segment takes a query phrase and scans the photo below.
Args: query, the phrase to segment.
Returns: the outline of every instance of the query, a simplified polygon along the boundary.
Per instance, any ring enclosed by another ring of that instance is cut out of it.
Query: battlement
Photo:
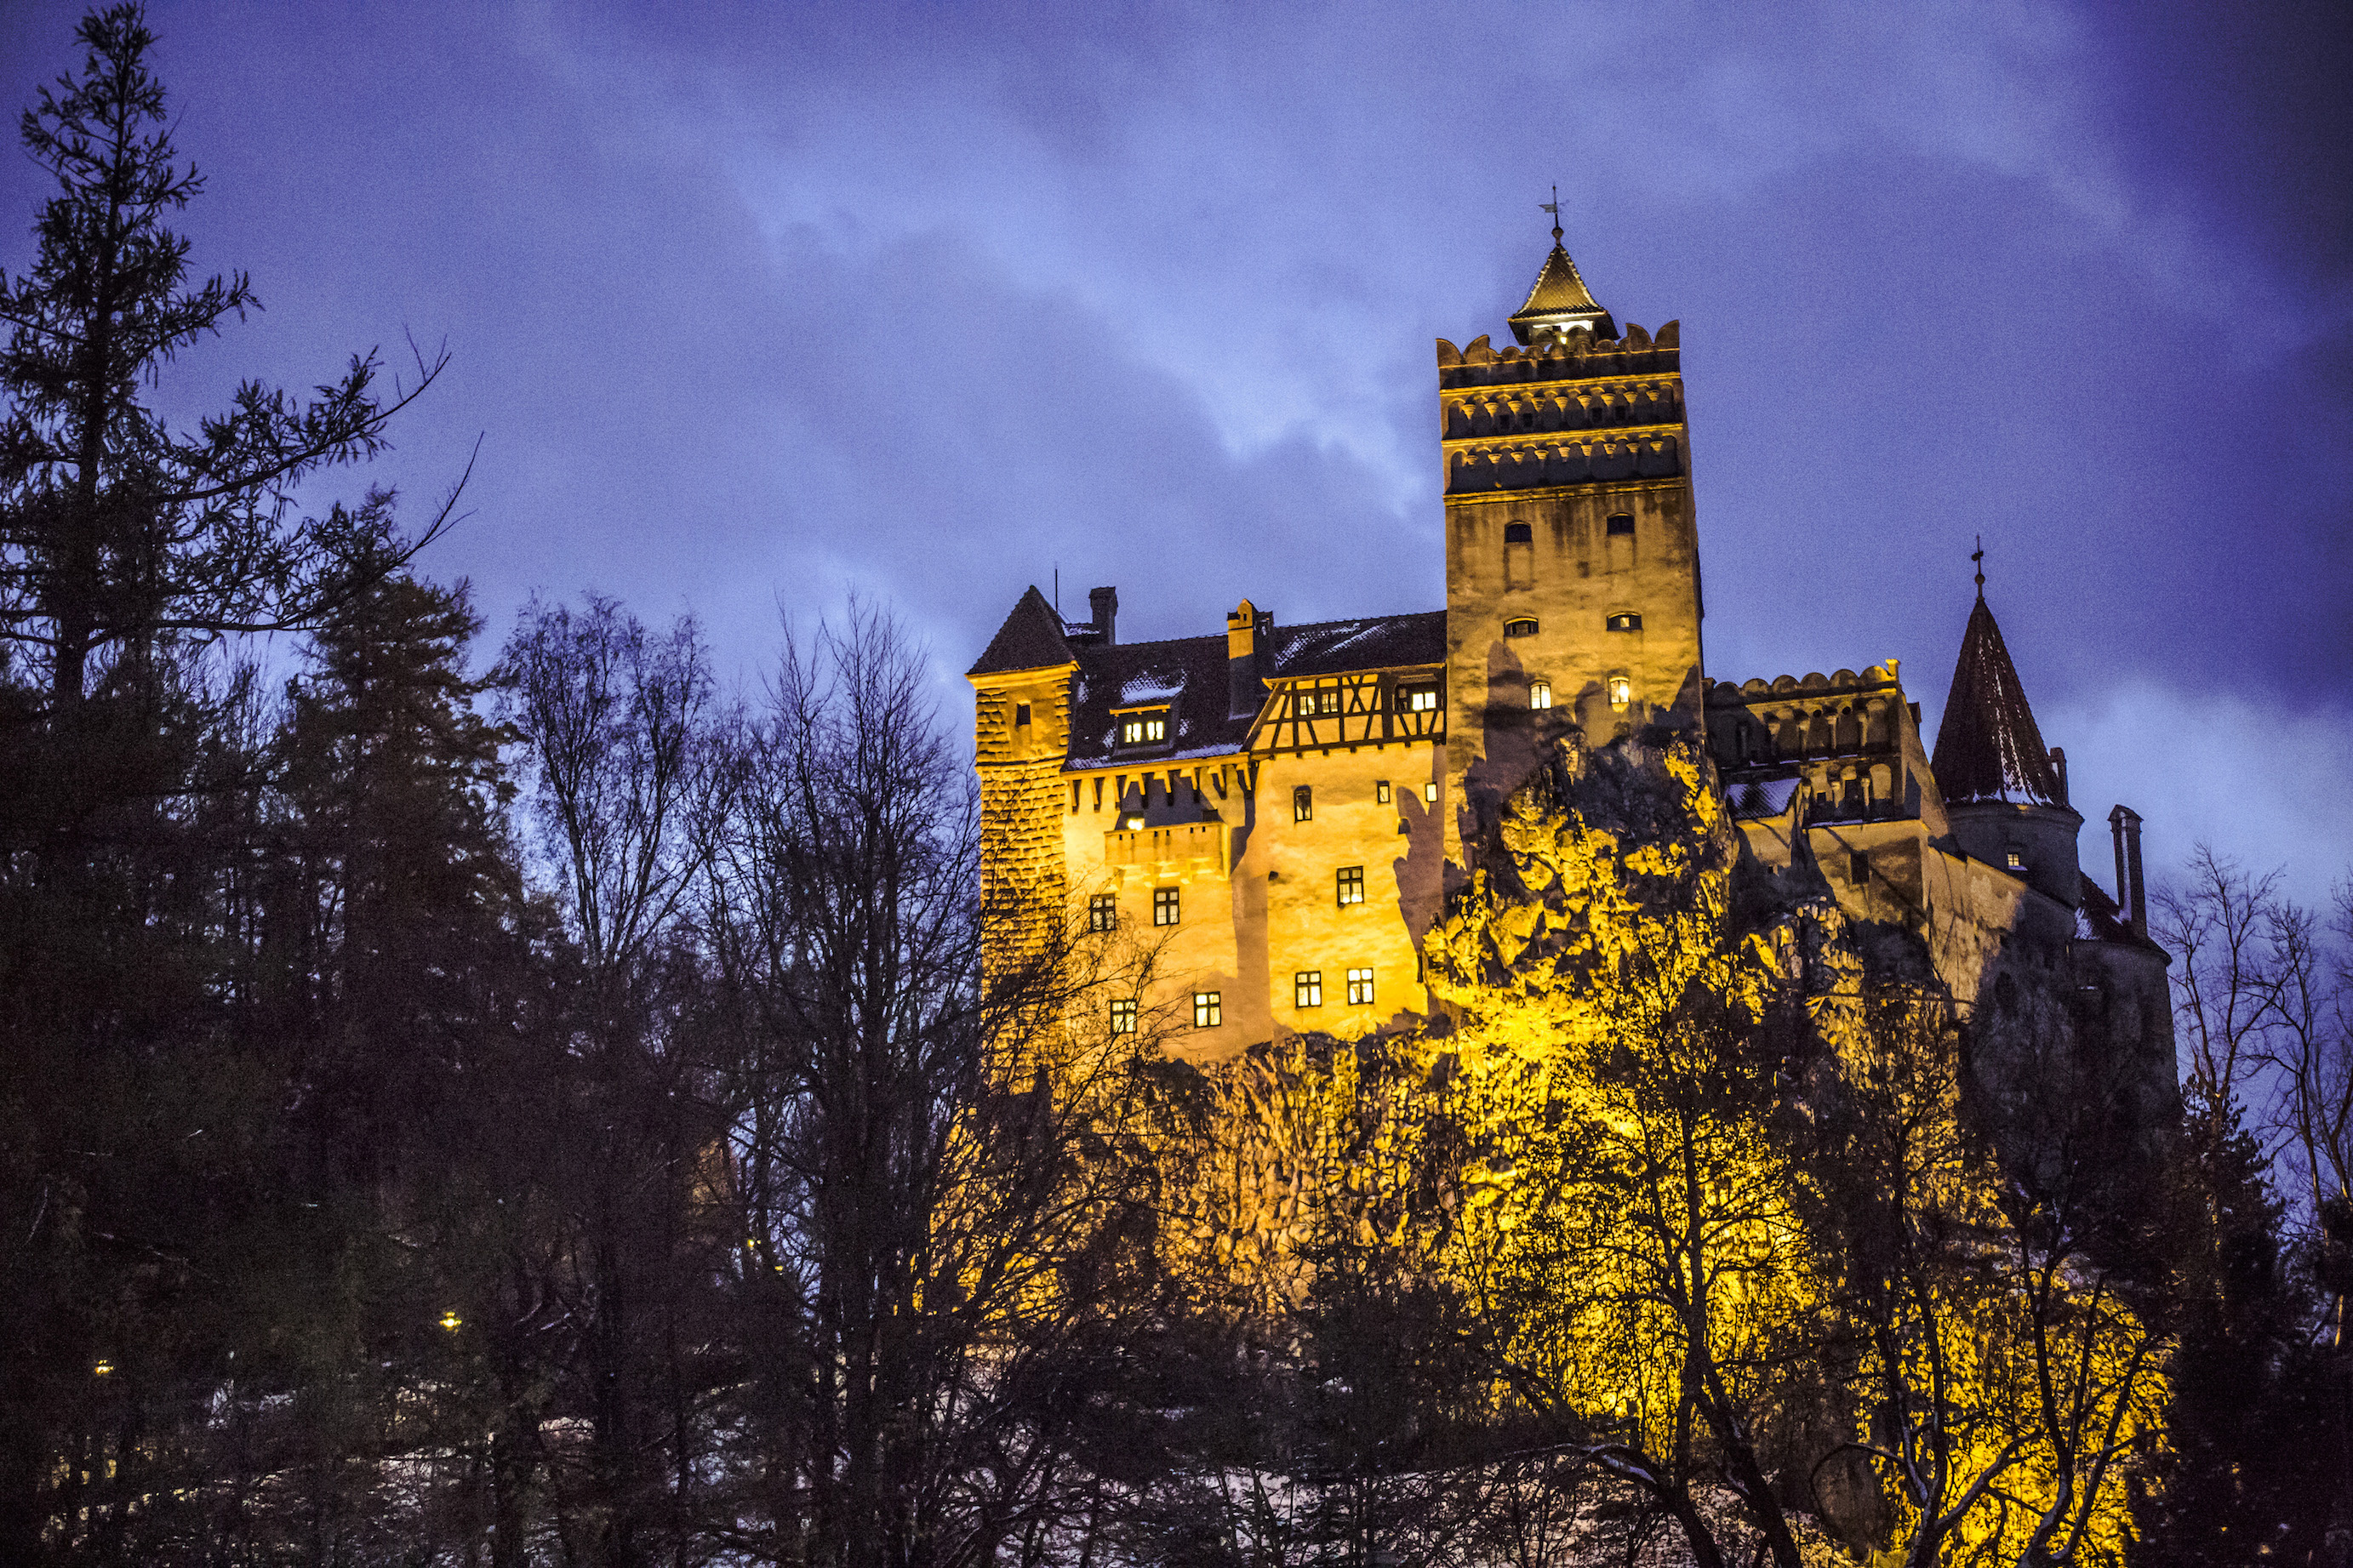
[[[1628,323],[1620,339],[1595,338],[1589,333],[1573,332],[1526,347],[1509,345],[1497,350],[1483,334],[1461,350],[1446,339],[1436,340],[1440,390],[1538,383],[1592,380],[1614,376],[1680,374],[1679,320],[1662,326],[1654,338],[1638,324]]]

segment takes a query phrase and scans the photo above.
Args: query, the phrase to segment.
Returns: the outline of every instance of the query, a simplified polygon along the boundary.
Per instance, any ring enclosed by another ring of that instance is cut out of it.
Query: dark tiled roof
[[[1608,318],[1608,312],[1597,303],[1567,250],[1557,241],[1549,251],[1529,296],[1520,310],[1508,319],[1521,342],[1528,342],[1527,327],[1534,322],[1557,316]]]
[[[1139,763],[1240,751],[1257,713],[1229,714],[1227,638],[1221,635],[1110,646],[1080,645],[1074,653],[1080,667],[1072,697],[1070,761],[1082,763],[1106,760],[1113,752],[1114,709],[1166,702],[1171,724],[1168,750],[1136,754]],[[1442,663],[1445,658],[1445,611],[1263,629],[1259,635],[1261,678],[1277,679]]]
[[[1060,617],[1034,584],[1020,598],[978,660],[967,673],[973,676],[1058,666],[1071,662],[1073,657]]]
[[[1981,595],[1971,612],[1930,765],[1947,804],[2000,800],[2025,804],[2064,805],[2063,791],[1992,614]]]

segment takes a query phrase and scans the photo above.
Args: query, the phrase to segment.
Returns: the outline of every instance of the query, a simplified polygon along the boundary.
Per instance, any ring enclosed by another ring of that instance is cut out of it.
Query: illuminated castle
[[[1163,943],[1155,979],[1140,996],[1108,1000],[1112,1028],[1151,1027],[1189,1059],[1219,1059],[1287,1031],[1351,1036],[1428,1009],[1417,953],[1475,834],[1573,729],[1593,746],[1655,726],[1704,731],[1726,798],[1757,860],[1775,875],[1819,876],[1850,914],[1918,935],[1938,976],[1968,1005],[2010,964],[2063,965],[2168,1092],[2173,1071],[2162,952],[2147,940],[2136,816],[2115,809],[2116,898],[2081,874],[2063,754],[2044,745],[1979,584],[1932,758],[1893,659],[1833,674],[1720,683],[1704,671],[1701,576],[1677,325],[1620,328],[1587,289],[1558,231],[1506,346],[1437,344],[1446,540],[1444,607],[1414,614],[1292,626],[1245,599],[1218,635],[1122,644],[1113,588],[1093,589],[1090,621],[1069,624],[1033,585],[971,668],[990,889]]]

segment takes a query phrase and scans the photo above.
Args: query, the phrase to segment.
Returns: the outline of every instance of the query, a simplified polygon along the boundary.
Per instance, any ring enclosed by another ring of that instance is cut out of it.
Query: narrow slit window
[[[1343,906],[1364,903],[1365,900],[1364,870],[1361,866],[1338,868],[1336,879],[1337,903]]]
[[[1152,909],[1155,927],[1172,927],[1179,924],[1179,889],[1172,887],[1155,889]]]
[[[1322,982],[1320,970],[1296,972],[1294,975],[1294,1005],[1302,1009],[1320,1006],[1322,1003]]]
[[[1374,1001],[1374,970],[1368,967],[1348,969],[1346,982],[1348,1005],[1370,1005]]]
[[[1208,991],[1193,993],[1194,1027],[1198,1028],[1215,1027],[1221,1026],[1221,991]]]
[[[1522,618],[1508,621],[1504,624],[1504,634],[1506,638],[1519,638],[1535,636],[1539,628],[1538,622],[1532,618]]]

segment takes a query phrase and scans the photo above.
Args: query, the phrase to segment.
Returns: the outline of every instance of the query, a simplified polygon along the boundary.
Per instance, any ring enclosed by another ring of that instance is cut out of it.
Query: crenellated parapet
[[[1683,390],[1679,372],[1679,324],[1670,321],[1654,341],[1641,326],[1629,323],[1621,339],[1597,338],[1583,331],[1546,337],[1528,347],[1493,348],[1483,335],[1461,351],[1444,339],[1438,342],[1447,494],[1451,496],[1676,479],[1685,472],[1687,448]]]

